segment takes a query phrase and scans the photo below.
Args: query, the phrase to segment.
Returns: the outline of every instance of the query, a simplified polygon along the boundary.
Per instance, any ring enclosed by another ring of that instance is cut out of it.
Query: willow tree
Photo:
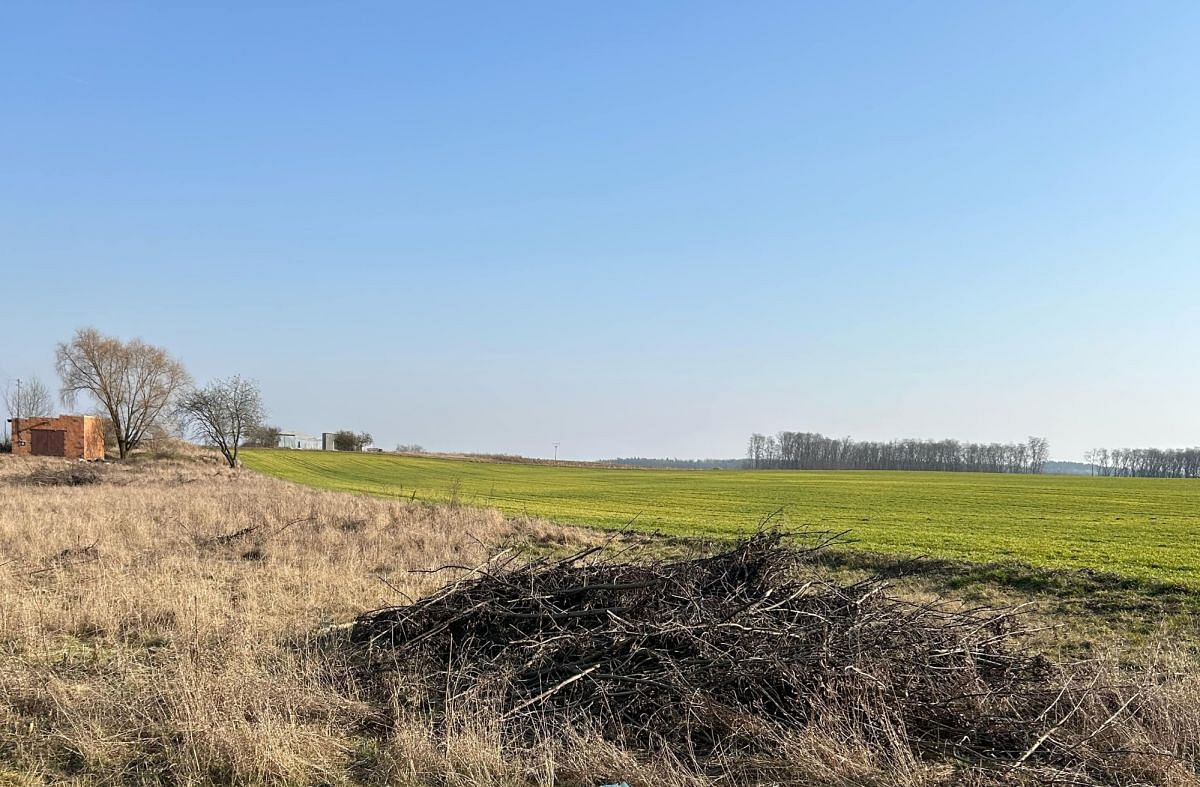
[[[62,383],[61,392],[64,403],[71,407],[81,394],[91,397],[110,420],[120,458],[125,459],[155,427],[164,426],[171,415],[177,396],[190,385],[190,378],[184,367],[163,348],[147,344],[137,338],[127,341],[104,335],[91,327],[77,331],[70,341],[58,344],[56,350],[56,367]]]

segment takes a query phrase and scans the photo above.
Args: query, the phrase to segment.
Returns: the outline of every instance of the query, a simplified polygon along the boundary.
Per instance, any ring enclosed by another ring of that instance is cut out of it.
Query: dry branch
[[[944,759],[996,771],[1053,771],[1081,784],[1095,783],[1113,764],[1112,721],[1129,707],[1114,688],[1070,680],[1062,668],[1023,647],[1017,610],[961,610],[942,603],[917,604],[892,597],[877,579],[842,585],[818,576],[811,566],[819,547],[791,547],[779,532],[763,532],[718,555],[674,562],[620,562],[602,559],[592,547],[560,561],[538,559],[519,567],[512,558],[456,568],[466,575],[416,603],[379,609],[360,616],[351,632],[365,673],[394,696],[415,697],[433,717],[450,712],[447,699],[496,705],[518,735],[534,735],[547,718],[600,730],[620,746],[669,753],[679,761],[699,764],[716,758],[761,753],[790,732],[827,721],[881,747],[904,745],[908,756]],[[1106,720],[1089,728],[1086,718]]]

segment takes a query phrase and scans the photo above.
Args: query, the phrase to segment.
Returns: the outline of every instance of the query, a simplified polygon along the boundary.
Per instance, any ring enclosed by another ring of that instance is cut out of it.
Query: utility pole
[[[554,449],[554,461],[557,461],[557,454],[560,443],[559,442],[555,442],[553,443]]]
[[[22,405],[21,388],[21,379],[17,377],[16,384],[16,390],[17,388],[16,398],[14,405],[15,412],[13,417],[20,419],[22,417],[21,410]]]

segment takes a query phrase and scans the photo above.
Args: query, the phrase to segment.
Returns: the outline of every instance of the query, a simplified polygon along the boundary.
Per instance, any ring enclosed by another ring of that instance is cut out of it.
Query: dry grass
[[[0,784],[6,769],[39,780],[72,775],[81,779],[198,782],[347,782],[362,757],[374,714],[338,676],[312,637],[324,625],[350,619],[366,608],[427,592],[439,579],[406,570],[449,562],[478,562],[490,545],[513,540],[577,543],[582,536],[555,526],[506,520],[493,512],[412,505],[309,490],[206,462],[170,460],[101,468],[102,482],[79,486],[44,486],[29,479],[74,470],[67,463],[6,457],[0,463]],[[413,774],[427,769],[413,761]]]
[[[244,472],[228,471],[202,453],[164,454],[141,461],[101,467],[99,481],[78,485],[31,482],[69,471],[64,463],[0,456],[0,784],[74,783],[510,785],[545,784],[593,785],[623,779],[635,786],[757,783],[902,785],[968,783],[975,777],[944,763],[925,763],[904,755],[903,744],[882,750],[856,741],[832,719],[779,744],[778,755],[762,763],[730,762],[708,777],[662,759],[645,761],[586,730],[548,729],[539,744],[516,744],[495,716],[452,713],[437,724],[398,700],[392,712],[370,703],[346,670],[335,627],[365,610],[430,592],[445,576],[409,573],[407,569],[478,561],[499,544],[526,541],[547,549],[589,543],[595,535],[542,522],[506,519],[492,511],[416,504],[310,490]],[[1187,662],[1172,679],[1148,680],[1136,708],[1148,744],[1174,751],[1174,758],[1146,756],[1146,783],[1188,784],[1200,730],[1200,684]]]

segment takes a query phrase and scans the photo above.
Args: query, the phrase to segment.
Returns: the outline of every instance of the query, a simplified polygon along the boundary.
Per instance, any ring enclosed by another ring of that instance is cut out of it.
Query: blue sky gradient
[[[740,456],[748,432],[791,429],[875,439],[910,436],[995,441],[1046,435],[1056,458],[1078,458],[1089,446],[1200,444],[1200,55],[1200,5],[1193,3],[551,3],[154,5],[150,3],[8,4],[0,13],[0,266],[7,308],[0,310],[0,382],[35,373],[53,385],[52,348],[83,324],[169,346],[200,380],[237,372],[260,379],[275,423],[297,430],[367,429],[387,448],[402,440],[435,449],[504,452],[586,458],[621,455]]]

